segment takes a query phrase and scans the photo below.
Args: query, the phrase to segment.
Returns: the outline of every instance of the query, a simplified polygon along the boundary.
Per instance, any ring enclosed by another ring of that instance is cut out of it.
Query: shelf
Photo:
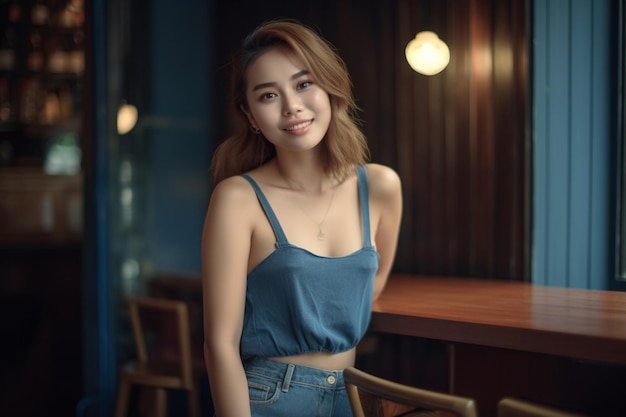
[[[85,35],[83,2],[79,0],[58,1],[54,0],[0,0],[0,146],[7,148],[16,147],[13,141],[23,138],[47,140],[52,135],[80,131],[80,122],[82,102],[82,85],[85,62]],[[41,150],[33,148],[36,154]],[[33,155],[38,159],[42,155]],[[7,164],[1,159],[0,164]]]
[[[41,70],[43,71],[23,70],[4,70],[0,69],[0,77],[6,77],[11,79],[20,78],[34,78],[55,81],[53,80],[73,82],[80,82],[82,79],[83,73],[71,72],[56,72]]]
[[[83,180],[81,174],[69,175],[47,175],[40,169],[28,167],[2,167],[0,171],[0,244],[33,243],[50,243],[65,244],[80,241],[82,233],[83,201],[82,194]]]
[[[20,133],[25,138],[41,138],[71,132],[77,132],[80,127],[80,120],[77,116],[72,119],[56,123],[29,123],[10,121],[12,122],[0,122],[0,139],[2,139],[2,132]]]

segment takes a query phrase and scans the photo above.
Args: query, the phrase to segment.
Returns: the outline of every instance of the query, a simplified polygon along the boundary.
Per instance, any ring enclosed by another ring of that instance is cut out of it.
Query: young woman
[[[216,150],[213,162],[215,185],[207,213],[202,239],[205,355],[213,402],[218,417],[297,416],[352,416],[343,384],[342,369],[355,364],[355,348],[368,328],[373,300],[383,289],[394,259],[402,211],[401,183],[396,173],[388,167],[365,162],[368,154],[365,138],[355,122],[356,108],[346,67],[330,45],[314,31],[295,21],[281,20],[262,24],[245,39],[240,55],[233,61],[233,103],[239,129]]]

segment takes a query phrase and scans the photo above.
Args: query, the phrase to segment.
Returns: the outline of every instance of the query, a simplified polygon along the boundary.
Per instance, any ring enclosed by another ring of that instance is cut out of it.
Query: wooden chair
[[[498,404],[498,417],[584,417],[583,415],[570,412],[523,400],[511,397],[507,397],[500,400]]]
[[[466,398],[413,387],[390,381],[377,377],[360,370],[351,367],[344,370],[344,379],[352,410],[355,417],[400,417],[437,416],[476,417],[477,413],[474,400]]]
[[[188,392],[189,416],[198,417],[200,413],[198,381],[204,371],[203,367],[193,365],[192,356],[188,307],[185,302],[176,300],[145,297],[136,297],[129,300],[129,310],[138,359],[124,363],[119,372],[119,385],[115,416],[123,417],[127,414],[132,386],[139,386],[152,394],[148,404],[150,417],[163,417],[167,416],[168,400],[168,390],[183,390]]]

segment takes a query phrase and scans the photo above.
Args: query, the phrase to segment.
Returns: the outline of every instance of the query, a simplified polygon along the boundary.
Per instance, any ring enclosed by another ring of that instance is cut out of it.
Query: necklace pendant
[[[317,238],[319,241],[323,241],[325,239],[325,235],[320,227],[318,234],[317,233]]]

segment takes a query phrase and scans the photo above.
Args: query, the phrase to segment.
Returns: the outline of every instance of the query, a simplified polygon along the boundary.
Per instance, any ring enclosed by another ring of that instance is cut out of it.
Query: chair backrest
[[[391,415],[413,416],[426,415],[440,415],[439,411],[457,417],[476,417],[477,413],[475,403],[473,399],[417,388],[394,382],[378,377],[352,367],[344,369],[344,379],[353,414],[357,417],[379,417]],[[386,412],[389,408],[384,405],[389,402],[406,406],[400,414]],[[412,411],[406,412],[408,406]]]
[[[498,406],[498,417],[584,417],[583,415],[558,409],[528,401],[510,397],[506,397],[499,401]]]
[[[189,316],[187,304],[178,300],[146,297],[134,297],[129,300],[129,309],[138,358],[139,362],[146,364],[157,364],[156,370],[159,365],[166,363],[180,368],[180,377],[185,388],[191,389],[193,382],[193,376]]]

